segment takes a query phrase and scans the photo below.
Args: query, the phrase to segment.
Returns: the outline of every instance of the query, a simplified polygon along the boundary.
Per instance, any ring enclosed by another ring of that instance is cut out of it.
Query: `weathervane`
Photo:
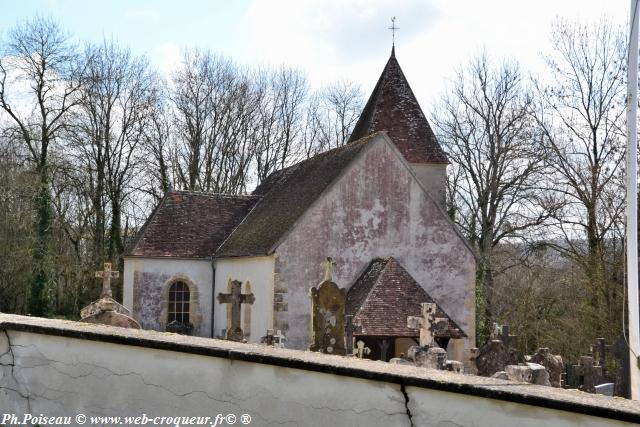
[[[395,16],[391,18],[392,24],[393,25],[387,28],[391,30],[392,30],[392,47],[396,46],[395,45],[395,31],[399,29],[399,27],[396,27],[395,24],[396,17]]]

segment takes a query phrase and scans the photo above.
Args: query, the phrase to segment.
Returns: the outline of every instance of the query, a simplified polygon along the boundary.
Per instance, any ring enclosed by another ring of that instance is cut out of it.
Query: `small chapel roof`
[[[395,56],[394,48],[389,59],[352,133],[349,141],[355,141],[371,133],[378,131],[385,131],[409,163],[427,163],[448,164],[447,157],[438,142],[422,110],[407,81]]]
[[[159,257],[210,258],[225,239],[254,206],[260,198],[259,196],[244,196],[182,191],[170,191],[165,195],[136,238],[125,252],[125,256]]]
[[[347,293],[346,308],[346,314],[353,315],[354,335],[409,337],[419,336],[418,330],[408,328],[407,321],[407,316],[421,316],[421,303],[436,303],[431,297],[402,266],[394,257],[373,259],[369,265],[350,288]],[[433,331],[435,337],[463,338],[467,336],[462,330],[444,311],[437,303],[435,318],[447,318],[447,328]]]
[[[377,136],[374,134],[332,150],[317,155],[287,168],[274,172],[253,191],[253,196],[263,196],[261,200],[216,252],[216,257],[229,257],[263,255],[269,254],[278,242],[321,194],[342,172],[370,141]]]

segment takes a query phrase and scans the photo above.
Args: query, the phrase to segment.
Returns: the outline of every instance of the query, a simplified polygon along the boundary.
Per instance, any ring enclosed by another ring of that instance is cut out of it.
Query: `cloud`
[[[158,46],[155,50],[155,55],[158,59],[158,66],[161,72],[165,77],[169,77],[173,71],[177,68],[181,60],[181,50],[176,44],[172,43],[165,43]]]

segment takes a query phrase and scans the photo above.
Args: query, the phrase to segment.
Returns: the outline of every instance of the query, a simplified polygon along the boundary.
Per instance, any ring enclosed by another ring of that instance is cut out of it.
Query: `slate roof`
[[[215,251],[260,199],[260,196],[243,196],[181,191],[170,191],[165,196],[138,234],[136,238],[125,252],[125,256],[204,258],[211,258]]]
[[[374,259],[347,292],[346,309],[346,314],[353,315],[354,335],[409,337],[419,337],[419,331],[407,328],[407,316],[421,316],[421,303],[431,303],[435,302],[405,269],[392,257]],[[435,318],[447,318],[446,326],[433,331],[436,337],[462,338],[467,336],[460,327],[437,305]]]
[[[447,156],[440,146],[403,73],[392,49],[391,55],[353,131],[349,141],[354,141],[376,131],[385,131],[401,152],[409,163],[431,163],[448,164]]]
[[[253,196],[261,196],[262,199],[216,252],[216,258],[263,255],[269,254],[275,245],[293,226],[300,217],[321,194],[329,186],[376,135],[374,134],[343,146],[317,155],[290,167],[273,173],[253,192]]]

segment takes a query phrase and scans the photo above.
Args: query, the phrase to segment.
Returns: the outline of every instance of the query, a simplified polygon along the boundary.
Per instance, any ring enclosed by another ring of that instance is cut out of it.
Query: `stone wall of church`
[[[150,329],[164,332],[167,323],[168,293],[170,286],[177,281],[181,281],[189,286],[190,294],[190,322],[194,327],[193,335],[211,337],[211,313],[213,278],[213,268],[210,260],[170,259],[127,257],[124,264],[124,282],[123,305],[132,311],[132,315],[140,324],[143,329]]]
[[[295,348],[305,348],[309,342],[309,325],[310,309],[309,288],[316,285],[322,278],[321,262],[329,255],[335,260],[334,280],[339,286],[348,288],[373,258],[394,256],[407,270],[463,329],[469,337],[465,342],[465,349],[475,346],[475,260],[471,251],[455,230],[452,224],[410,171],[407,164],[393,145],[382,137],[366,150],[304,215],[277,250],[276,273],[276,288],[286,288],[284,300],[288,305],[288,312],[276,318],[276,327],[287,331],[287,343]]]
[[[64,321],[0,314],[0,424],[13,425],[12,416],[21,423],[26,415],[49,417],[69,417],[69,425],[140,425],[275,426],[288,425],[311,426],[493,426],[534,427],[552,425],[556,427],[572,426],[593,427],[626,426],[640,420],[640,412],[634,402],[572,391],[378,362],[255,345]],[[128,421],[91,419],[92,417],[135,417]],[[202,417],[199,422],[188,417]]]
[[[215,295],[228,292],[227,286],[230,279],[237,280],[243,283],[242,292],[247,293],[247,282],[250,283],[250,291],[255,297],[254,303],[250,305],[243,305],[241,311],[241,326],[248,342],[259,342],[260,338],[266,334],[267,329],[273,329],[274,289],[274,257],[270,256],[266,257],[245,257],[221,259],[215,261]],[[216,300],[214,308],[215,336],[224,336],[222,331],[227,329],[228,315],[227,304],[219,304]]]

